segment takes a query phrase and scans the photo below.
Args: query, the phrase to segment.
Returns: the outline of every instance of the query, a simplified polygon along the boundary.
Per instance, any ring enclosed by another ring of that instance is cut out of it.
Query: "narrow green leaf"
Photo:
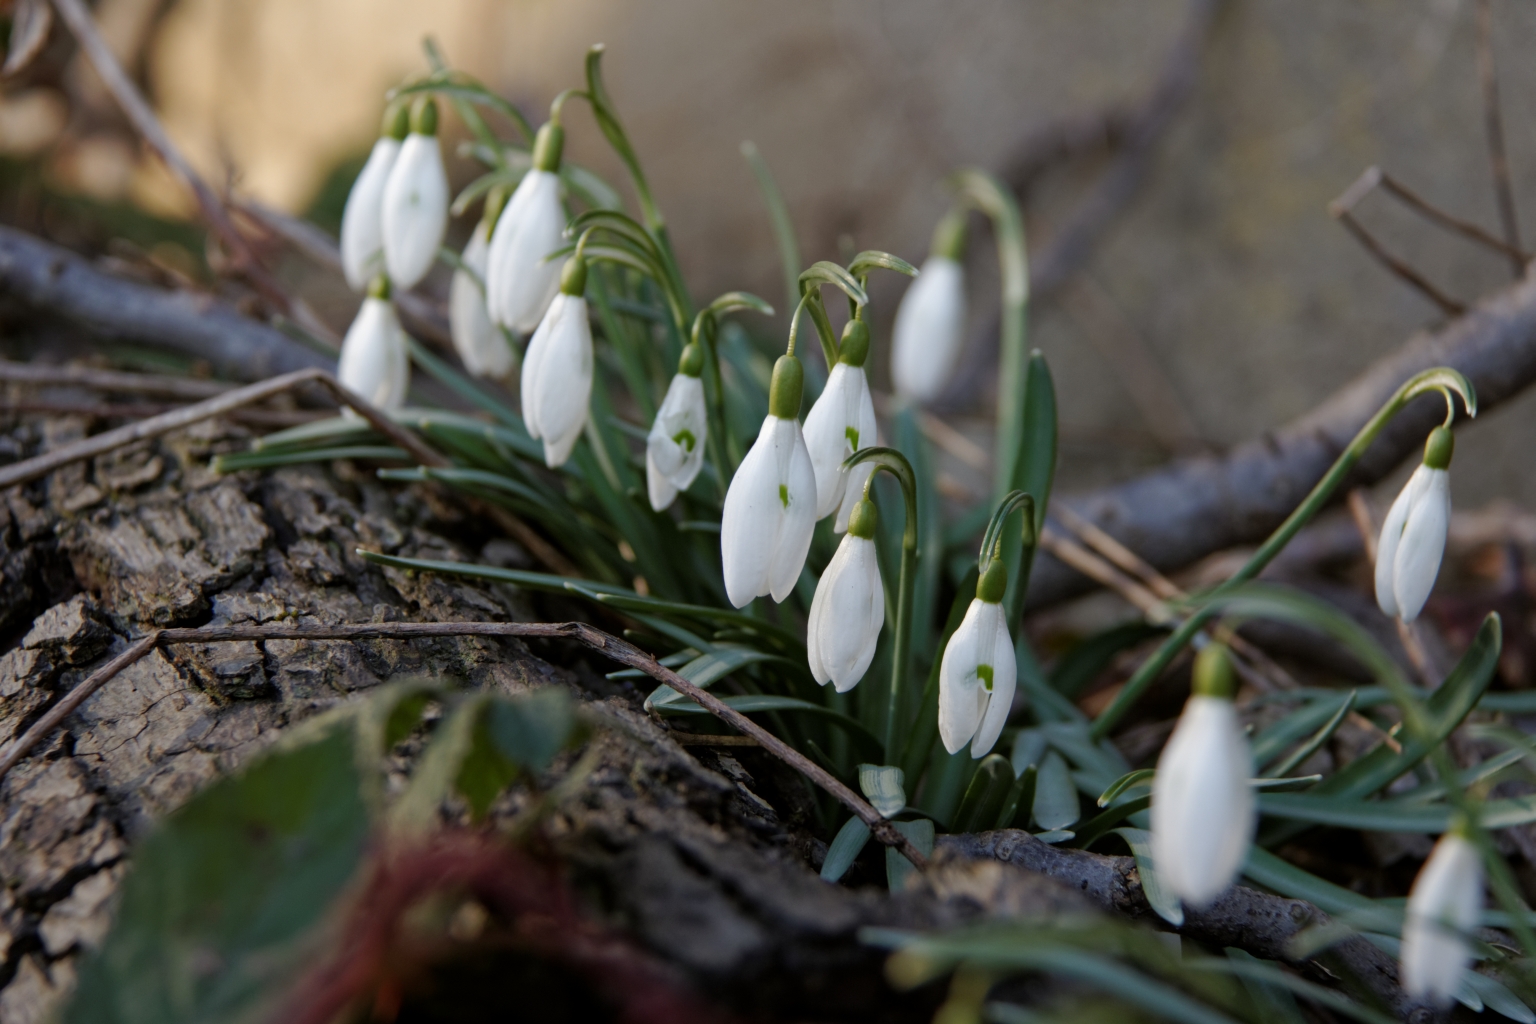
[[[1058,830],[1067,828],[1079,820],[1080,813],[1077,789],[1072,780],[1065,761],[1057,752],[1051,751],[1045,755],[1039,766],[1033,813],[1036,823],[1044,830]]]
[[[1011,489],[1023,490],[1034,498],[1034,537],[1043,527],[1052,489],[1057,455],[1057,410],[1053,379],[1044,356],[1037,350],[1030,354],[1024,376],[1020,418],[1021,432],[1018,437],[999,438],[999,459],[1012,459],[1011,463],[999,461],[999,466],[1012,465],[1011,478],[994,481],[994,492],[999,497]],[[1020,621],[1033,557],[1033,547],[1026,549],[1019,534],[1011,533],[1004,536],[1003,558],[1010,569],[1010,580],[1005,602],[1009,624],[1015,625]]]
[[[770,695],[723,696],[722,702],[736,711],[746,714],[775,711],[791,711],[821,717],[840,727],[861,746],[863,753],[878,756],[884,748],[880,740],[859,721],[836,710],[796,698]],[[666,714],[709,715],[708,710],[688,700],[680,700],[659,706],[655,709]]]
[[[717,647],[705,643],[706,651],[678,670],[678,674],[701,688],[707,689],[715,682],[729,674],[748,665],[769,661],[780,660],[777,656],[739,645],[721,645]],[[691,702],[669,686],[660,685],[646,698],[645,710],[663,710],[674,704]]]
[[[828,848],[820,874],[822,881],[837,882],[844,876],[867,844],[871,836],[868,826],[857,817],[851,817],[841,828]]]
[[[1151,845],[1151,835],[1149,831],[1131,827],[1121,827],[1112,830],[1113,834],[1120,836],[1130,848],[1135,860],[1143,891],[1154,911],[1164,920],[1175,927],[1181,927],[1185,919],[1180,899],[1163,885],[1157,873]]]
[[[741,144],[741,153],[748,163],[768,212],[784,275],[787,301],[791,309],[799,299],[799,270],[802,264],[792,219],[787,205],[767,164],[754,143],[746,141]]]
[[[315,462],[326,462],[336,460],[364,460],[371,461],[412,462],[413,458],[402,448],[382,445],[378,446],[351,446],[294,450],[282,452],[248,452],[219,455],[212,462],[212,469],[218,473],[231,473],[246,470]]]
[[[995,753],[983,759],[977,767],[954,818],[954,830],[961,833],[981,831],[994,825],[1016,780],[1011,764],[1007,758]],[[1036,805],[1039,799],[1037,790]]]
[[[907,261],[890,253],[876,250],[864,250],[857,254],[848,265],[848,272],[856,278],[862,278],[875,269],[883,269],[899,273],[909,277],[918,276],[918,268]]]
[[[999,829],[1008,828],[1026,828],[1032,811],[1037,783],[1038,769],[1032,763],[1017,777],[1005,800],[994,827]]]
[[[1139,769],[1121,776],[1098,797],[1097,803],[1100,808],[1109,806],[1117,798],[1128,790],[1136,786],[1150,784],[1156,773],[1155,769]]]

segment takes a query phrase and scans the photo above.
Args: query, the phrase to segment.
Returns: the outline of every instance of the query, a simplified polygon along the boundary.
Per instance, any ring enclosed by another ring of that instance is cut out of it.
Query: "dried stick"
[[[160,395],[184,399],[203,399],[225,393],[238,385],[215,381],[104,370],[89,367],[41,365],[0,360],[0,382],[50,386],[75,386],[110,392]]]
[[[1482,96],[1484,121],[1490,160],[1490,169],[1505,239],[1510,248],[1518,252],[1521,244],[1503,128],[1496,66],[1492,40],[1492,17],[1491,0],[1477,0],[1475,11],[1477,68]],[[1510,260],[1513,276],[1517,279],[1524,275],[1525,259],[1511,254]]]
[[[1474,223],[1455,216],[1433,204],[1389,173],[1376,168],[1369,168],[1366,173],[1370,174],[1374,171],[1378,178],[1379,186],[1410,209],[1436,224],[1523,263],[1531,258],[1529,253],[1500,239]]]
[[[1408,263],[1395,256],[1360,223],[1353,213],[1354,207],[1381,183],[1384,174],[1375,166],[1366,169],[1339,197],[1328,203],[1328,213],[1341,223],[1378,262],[1436,304],[1448,315],[1458,316],[1465,312],[1467,306],[1443,292]]]
[[[177,410],[184,406],[167,404],[115,404],[95,402],[71,402],[44,400],[14,400],[0,396],[0,410],[9,413],[38,413],[52,415],[76,415],[94,418],[137,420]],[[313,411],[256,409],[231,410],[226,416],[231,420],[265,428],[285,428],[312,422],[325,417],[325,413]]]
[[[342,640],[405,639],[456,636],[509,636],[575,640],[627,667],[637,669],[692,700],[824,789],[864,822],[879,841],[898,850],[921,869],[927,858],[897,829],[864,800],[824,769],[742,714],[625,641],[581,622],[545,623],[448,622],[440,623],[394,623],[324,626],[292,625],[222,626],[164,629],[146,636],[84,680],[19,739],[0,760],[0,778],[98,688],[156,647],[169,644],[283,640]]]
[[[266,300],[317,335],[334,339],[333,332],[301,302],[291,297],[258,260],[248,241],[239,231],[218,197],[177,150],[155,114],[102,36],[83,0],[52,0],[53,4],[74,35],[103,82],[135,129],[194,196],[204,221],[229,250],[235,267]]]

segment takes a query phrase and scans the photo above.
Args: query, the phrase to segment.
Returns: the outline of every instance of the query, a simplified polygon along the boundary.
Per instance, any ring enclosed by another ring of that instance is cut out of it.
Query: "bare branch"
[[[1505,240],[1511,250],[1518,252],[1521,247],[1518,221],[1514,204],[1509,165],[1505,144],[1495,58],[1493,50],[1491,0],[1477,0],[1475,9],[1477,68],[1482,96],[1484,120],[1490,159],[1490,168]],[[1526,260],[1511,254],[1511,269],[1516,280],[1523,276]]]

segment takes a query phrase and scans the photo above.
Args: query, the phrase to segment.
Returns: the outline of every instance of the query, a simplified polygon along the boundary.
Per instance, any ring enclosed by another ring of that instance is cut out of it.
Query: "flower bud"
[[[707,421],[703,385],[698,373],[702,370],[702,354],[696,344],[685,346],[678,372],[670,383],[647,438],[646,459],[648,494],[653,510],[660,512],[670,506],[677,494],[690,486],[702,468],[707,429]]]
[[[1475,845],[1455,828],[1441,837],[1414,881],[1408,899],[1401,946],[1401,983],[1410,997],[1426,997],[1441,1005],[1448,1004],[1460,990],[1464,973],[1473,956],[1467,936],[1478,925],[1484,900],[1483,866]]]
[[[1256,806],[1251,784],[1252,756],[1231,698],[1235,683],[1229,656],[1222,645],[1211,643],[1196,657],[1195,689],[1159,759],[1152,789],[1151,820],[1153,854],[1158,875],[1174,894],[1191,906],[1203,908],[1229,887],[1243,868],[1256,826]]]
[[[405,105],[397,104],[386,110],[383,129],[350,192],[343,213],[340,242],[340,252],[345,280],[358,293],[365,290],[373,276],[384,269],[382,207],[385,188],[407,132],[408,114]]]
[[[527,347],[520,383],[522,414],[530,436],[543,440],[547,466],[554,469],[566,463],[587,422],[593,379],[593,345],[586,301],[581,295],[557,294]]]
[[[449,306],[450,333],[456,350],[469,373],[479,377],[502,378],[509,376],[515,364],[515,354],[507,338],[489,316],[483,289],[490,235],[504,195],[499,189],[487,196],[484,213],[461,256],[463,267],[455,271],[450,287]]]
[[[409,363],[406,337],[390,300],[389,280],[380,274],[374,281],[343,341],[338,364],[338,378],[341,384],[382,410],[392,411],[403,407],[409,384]],[[357,415],[348,408],[347,413]]]
[[[897,311],[892,340],[892,377],[898,395],[924,403],[937,397],[952,374],[962,348],[965,313],[964,278],[959,258],[963,244],[963,218],[953,215],[942,221],[936,230],[932,251],[903,297]]]
[[[436,132],[437,123],[436,104],[430,98],[417,101],[411,117],[412,129],[403,142],[386,181],[381,201],[382,239],[386,266],[396,288],[409,289],[426,276],[435,261],[446,231],[449,211],[449,187]]]
[[[803,377],[798,359],[786,355],[776,363],[770,394],[770,413],[764,420],[758,438],[738,468],[728,488],[721,521],[722,568],[728,598],[734,607],[743,607],[756,597],[769,593],[777,603],[789,595],[799,577],[809,550],[815,521],[816,479],[797,416]]]
[[[873,658],[884,619],[884,596],[873,538],[877,521],[874,503],[860,499],[851,514],[849,529],[819,581],[809,614],[807,628],[807,656],[813,676],[822,686],[831,681],[838,692],[848,692],[863,678]]]
[[[1451,431],[1440,426],[1432,432],[1426,444],[1425,457],[1393,503],[1384,522],[1377,547],[1375,586],[1379,608],[1386,614],[1411,623],[1421,612],[1433,587],[1443,557],[1451,513],[1448,470],[1455,442]]]
[[[833,368],[826,385],[806,418],[804,431],[817,482],[817,519],[836,513],[835,531],[846,529],[849,514],[874,469],[873,463],[861,464],[849,472],[841,467],[845,459],[861,448],[873,446],[877,440],[877,427],[871,394],[863,364],[868,348],[868,330],[862,321],[851,320],[844,334],[841,356]]]
[[[560,180],[554,172],[536,167],[526,173],[497,222],[491,238],[486,271],[487,304],[493,319],[512,332],[526,333],[536,328],[559,288],[562,264],[546,258],[564,245],[562,236],[567,220],[561,201]]]

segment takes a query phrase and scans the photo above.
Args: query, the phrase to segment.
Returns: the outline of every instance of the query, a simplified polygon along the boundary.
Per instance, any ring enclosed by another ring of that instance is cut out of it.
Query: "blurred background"
[[[1474,0],[789,0],[769,4],[728,0],[99,0],[94,9],[105,35],[156,105],[173,139],[212,183],[335,230],[347,190],[376,134],[384,90],[427,68],[420,41],[432,35],[450,60],[514,101],[538,123],[557,91],[580,83],[585,48],[604,41],[609,85],[648,171],[697,297],[743,287],[782,305],[784,286],[768,215],[739,145],[751,139],[774,172],[795,221],[804,263],[877,247],[919,262],[946,203],[942,177],[966,163],[994,171],[1020,189],[1033,256],[1061,271],[1031,309],[1030,336],[1054,367],[1062,414],[1061,490],[1120,479],[1184,451],[1218,450],[1285,423],[1445,312],[1376,262],[1326,209],[1368,166],[1379,165],[1445,210],[1500,233],[1479,85]],[[41,59],[4,85],[0,103],[0,219],[74,247],[197,279],[207,271],[189,197],[137,140],[60,25]],[[961,432],[947,445],[946,484],[956,497],[984,490],[986,459],[964,439],[986,437],[997,287],[991,238],[976,220],[969,252],[972,333],[967,369],[936,410]],[[1466,303],[1512,279],[1508,259],[1421,220],[1376,192],[1355,209],[1360,222],[1453,300]],[[1536,231],[1536,65],[1524,56],[1536,38],[1536,6],[1497,0],[1489,6],[1516,210],[1527,237]],[[1536,500],[1536,398],[1502,407],[1459,435],[1457,504]],[[570,107],[568,156],[623,180],[585,111]],[[325,319],[342,331],[355,300],[323,275],[292,269]],[[1061,243],[1118,173],[1125,189],[1084,245],[1064,254]],[[904,281],[886,274],[872,281],[878,352]],[[476,175],[468,160],[449,160],[457,185]],[[782,340],[783,320],[761,331],[764,342]],[[450,115],[447,140],[463,136]]]

